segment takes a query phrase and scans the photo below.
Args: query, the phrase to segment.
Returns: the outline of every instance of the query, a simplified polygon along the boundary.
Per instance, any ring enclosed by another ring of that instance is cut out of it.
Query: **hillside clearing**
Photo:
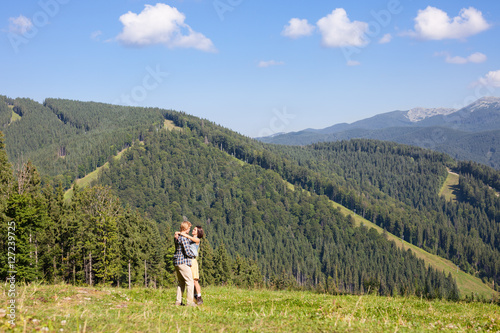
[[[194,331],[235,332],[291,332],[336,331],[375,332],[454,330],[485,330],[500,331],[500,308],[495,304],[456,302],[437,300],[427,300],[414,297],[383,297],[372,295],[355,296],[349,295],[338,296],[297,291],[246,290],[229,287],[204,287],[204,305],[194,308],[174,306],[175,288],[162,289],[91,287],[77,287],[63,284],[55,285],[30,284],[18,287],[16,331],[85,332],[154,332],[190,332]],[[4,312],[0,325],[3,332],[9,328]],[[1,296],[2,302],[7,301],[5,292]]]
[[[11,118],[10,123],[12,123],[21,119],[22,117],[20,115],[15,112],[14,112],[13,108],[14,106],[12,105],[8,105],[8,108],[12,110],[12,114]]]
[[[75,180],[74,184],[82,188],[87,186],[93,181],[97,180],[98,178],[99,173],[103,170],[109,168],[109,162],[106,162],[105,164],[88,174],[84,177],[80,179]],[[68,200],[72,198],[74,190],[73,189],[74,185],[64,193],[64,200]]]
[[[440,190],[439,195],[440,196],[444,196],[446,200],[451,201],[457,201],[457,196],[459,181],[459,175],[448,170],[448,175],[443,185]]]
[[[85,187],[92,183],[92,182],[97,180],[99,175],[101,171],[109,168],[109,162],[106,162],[106,163],[96,169],[82,178],[76,180],[74,183],[80,187]],[[66,191],[64,195],[64,200],[69,200],[73,195],[73,187],[72,187]],[[116,156],[113,156],[114,159],[120,159],[122,156],[130,147],[122,149]],[[139,144],[144,144],[143,142],[139,142]]]
[[[167,130],[177,130],[181,131],[183,129],[177,126],[176,126],[172,120],[165,119],[164,122],[164,128]]]

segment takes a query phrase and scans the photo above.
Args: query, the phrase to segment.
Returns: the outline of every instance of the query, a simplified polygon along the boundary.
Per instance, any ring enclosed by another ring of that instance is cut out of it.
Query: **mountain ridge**
[[[438,108],[431,109],[417,108],[406,111],[393,111],[377,115],[348,124],[343,123],[316,130],[309,129],[257,139],[263,142],[291,145],[305,145],[317,142],[324,142],[350,139],[355,138],[368,138],[391,141],[418,146],[450,154],[452,157],[462,160],[468,159],[500,169],[500,156],[497,152],[500,127],[500,98],[494,97],[484,97],[460,109]],[[467,141],[474,137],[481,140],[473,142]],[[481,155],[477,151],[490,152]]]
[[[75,163],[63,164],[62,174],[49,174],[53,161],[110,162],[94,182],[110,187],[123,203],[136,208],[161,226],[160,230],[172,230],[183,215],[208,229],[210,243],[218,246],[227,245],[232,256],[242,255],[257,261],[264,275],[269,279],[283,270],[287,276],[306,286],[332,282],[343,291],[358,292],[366,288],[361,281],[371,281],[379,285],[381,294],[396,293],[394,286],[409,278],[408,269],[423,275],[435,276],[433,271],[424,273],[417,262],[396,250],[379,236],[368,230],[352,229],[352,219],[332,210],[331,200],[360,215],[380,227],[431,253],[448,259],[465,271],[483,279],[490,286],[498,286],[499,241],[488,236],[496,232],[490,222],[500,216],[500,204],[484,205],[484,199],[498,201],[496,194],[488,192],[488,186],[498,190],[497,173],[483,166],[462,165],[444,154],[435,153],[420,148],[374,140],[356,140],[299,147],[269,145],[256,141],[206,120],[175,111],[143,108],[131,109],[114,106],[63,100],[51,100],[50,104],[82,129],[90,129],[85,134],[75,131],[71,140],[83,140],[81,145],[67,146],[65,159],[57,158],[57,145],[48,144],[35,147],[30,158],[41,171],[45,183],[58,182],[63,177],[74,177],[81,168]],[[29,125],[33,134],[50,143],[51,132],[38,131],[45,123],[42,118],[33,118],[40,105],[16,99],[15,106],[23,111],[23,117],[6,132],[6,139],[11,140]],[[449,167],[464,177],[460,187],[464,193],[459,202],[446,202],[437,195],[447,175]],[[124,147],[116,145],[114,132],[127,134],[124,138],[131,146],[119,160],[111,157]],[[141,111],[145,125],[130,131],[128,126],[136,115],[134,111]],[[397,281],[379,270],[390,268],[395,263],[406,264],[396,267]],[[377,253],[377,249],[395,258],[391,262],[381,257],[371,258],[365,254]],[[423,282],[410,282],[410,290],[428,290]],[[166,120],[183,131],[162,131]],[[58,120],[50,130],[54,133],[68,125]],[[107,119],[116,118],[116,114],[126,117],[110,127]],[[351,243],[364,247],[359,254]],[[354,267],[344,265],[353,260],[359,263]],[[145,118],[155,115],[162,119],[150,118],[149,125]],[[143,141],[145,145],[132,145],[136,140]],[[382,266],[369,266],[381,259]],[[104,153],[91,159],[94,151]],[[286,262],[276,261],[275,257],[286,258]],[[298,190],[292,191],[288,183]],[[96,122],[93,116],[103,120]],[[18,146],[6,147],[11,150]]]
[[[405,116],[412,122],[418,122],[424,119],[438,115],[447,115],[452,113],[456,111],[456,109],[450,108],[424,108],[418,107],[416,108],[410,109]]]

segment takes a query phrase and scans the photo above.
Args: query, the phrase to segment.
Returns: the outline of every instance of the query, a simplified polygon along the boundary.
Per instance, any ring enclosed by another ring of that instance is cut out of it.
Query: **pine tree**
[[[121,268],[121,264],[119,259],[118,226],[119,215],[121,207],[117,198],[111,195],[110,188],[106,187],[96,186],[85,191],[86,199],[86,205],[82,207],[90,229],[94,236],[95,256],[95,263],[92,264],[97,278],[104,284],[113,279],[116,280],[118,274]]]
[[[141,218],[137,211],[136,211],[128,207],[125,209],[123,221],[119,225],[119,235],[120,253],[122,260],[121,276],[124,283],[128,285],[130,280],[130,285],[143,285],[143,280],[140,278],[144,276],[144,271],[139,268],[144,259],[142,255],[141,246],[141,239],[140,226]],[[130,266],[130,273],[129,270],[129,264]]]
[[[45,201],[47,205],[48,222],[43,233],[40,236],[40,253],[41,269],[45,280],[50,281],[54,283],[61,278],[62,272],[62,264],[59,259],[61,258],[64,239],[62,235],[65,233],[66,209],[64,201],[64,193],[61,183],[55,190],[51,184],[47,184],[44,188],[43,192]]]
[[[4,137],[3,133],[0,130],[0,200],[0,205],[6,202],[6,198],[10,190],[11,185],[13,180],[12,175],[12,168],[8,160],[7,154],[5,150]]]
[[[215,282],[215,268],[214,255],[213,250],[207,237],[202,239],[200,246],[199,255],[197,259],[199,261],[200,277],[200,283],[205,286],[208,285],[213,285]]]
[[[214,282],[219,285],[224,285],[232,282],[232,277],[231,262],[224,245],[222,242],[221,245],[217,249],[214,259],[215,272],[214,275]]]
[[[165,257],[165,282],[167,285],[171,285],[174,283],[175,279],[175,267],[173,263],[173,259],[175,251],[175,246],[171,246],[166,249],[164,259]],[[205,276],[203,275],[203,271],[201,267],[201,263],[199,263],[200,265],[200,282],[203,283]]]
[[[253,261],[249,259],[246,259],[238,255],[237,256],[233,264],[233,270],[234,282],[237,286],[244,287],[257,287],[262,286],[263,282],[263,277],[257,264]]]
[[[48,216],[44,199],[41,194],[40,183],[40,176],[31,162],[28,162],[19,169],[13,192],[7,201],[6,215],[15,222],[16,228],[16,265],[18,272],[18,277],[20,280],[31,281],[41,278],[41,272],[39,269],[39,264],[40,242],[47,227],[50,220]]]

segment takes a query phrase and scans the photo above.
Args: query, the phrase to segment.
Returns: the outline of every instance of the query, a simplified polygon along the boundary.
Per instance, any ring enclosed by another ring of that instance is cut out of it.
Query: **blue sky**
[[[461,107],[485,95],[500,96],[500,1],[430,1],[402,0],[340,1],[184,0],[149,2],[139,0],[101,1],[52,0],[30,1],[3,1],[0,13],[0,94],[12,97],[28,97],[41,102],[48,97],[121,104],[170,108],[205,118],[252,137],[311,128],[322,128],[341,122],[352,122],[381,113],[418,107]]]

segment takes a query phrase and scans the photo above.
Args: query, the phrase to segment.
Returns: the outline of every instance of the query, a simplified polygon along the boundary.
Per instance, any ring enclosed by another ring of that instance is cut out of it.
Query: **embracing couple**
[[[203,230],[201,226],[196,226],[192,231],[192,236],[188,235],[192,224],[188,221],[181,222],[180,231],[175,233],[175,243],[174,264],[178,281],[176,302],[175,305],[181,305],[183,292],[187,287],[187,306],[194,306],[203,304],[203,301],[201,297],[201,288],[199,284],[199,272],[197,259],[200,241],[204,234]],[[194,296],[194,290],[196,287],[196,296]],[[195,299],[197,303],[193,303]]]

